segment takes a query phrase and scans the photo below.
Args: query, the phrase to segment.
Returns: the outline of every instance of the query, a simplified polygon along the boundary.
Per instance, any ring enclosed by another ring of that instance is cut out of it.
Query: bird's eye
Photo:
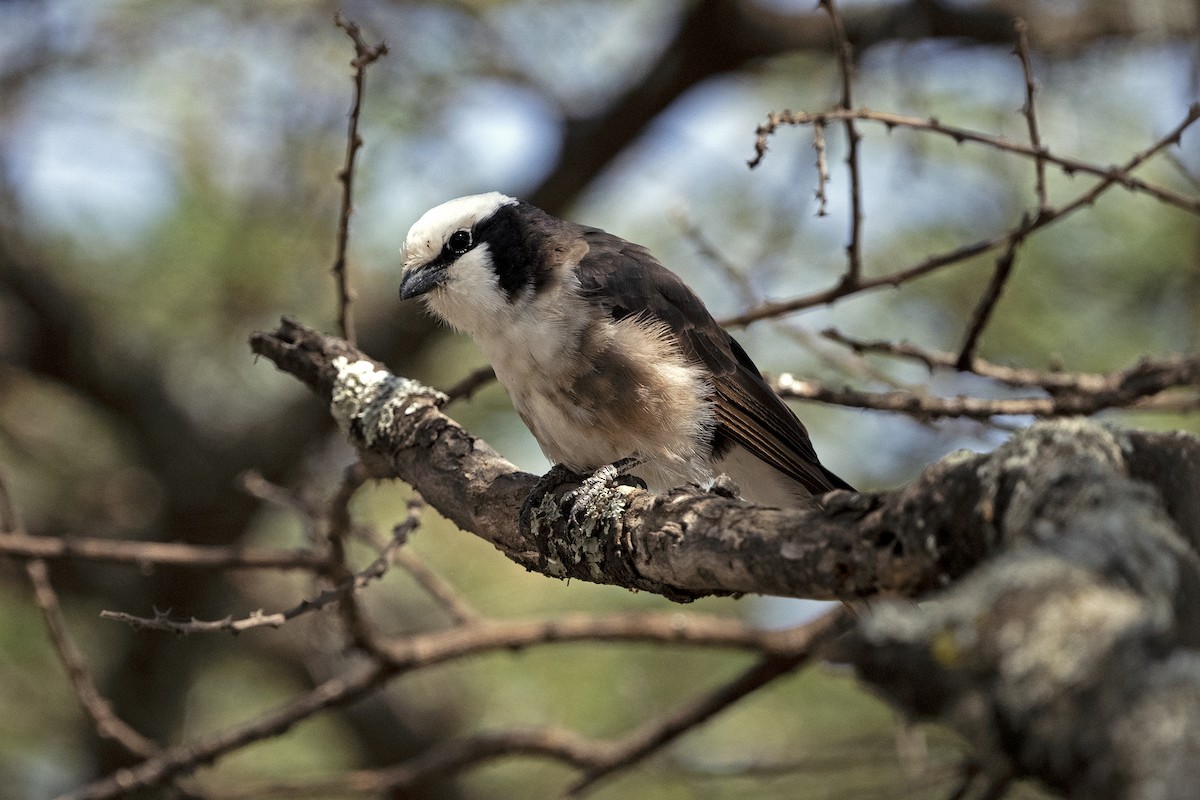
[[[447,241],[447,246],[451,252],[460,255],[469,250],[472,244],[472,237],[470,231],[465,229],[456,231],[451,235]]]

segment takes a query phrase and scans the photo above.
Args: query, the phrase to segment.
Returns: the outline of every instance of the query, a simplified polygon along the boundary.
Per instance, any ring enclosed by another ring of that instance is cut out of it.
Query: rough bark
[[[1200,445],[1193,436],[1122,432],[1082,420],[1036,425],[996,452],[980,475],[992,485],[991,537],[1005,548],[961,581],[920,606],[892,602],[875,608],[841,649],[863,677],[912,715],[946,721],[968,738],[987,773],[1036,777],[1071,798],[1160,800],[1194,798],[1200,785],[1200,588],[1200,560],[1195,549],[1200,468]]]
[[[252,336],[252,348],[316,390],[378,477],[402,477],[459,526],[486,539],[517,563],[550,576],[615,584],[685,600],[708,594],[749,592],[815,598],[846,598],[882,594],[926,597],[925,603],[878,601],[837,652],[906,713],[946,721],[971,740],[986,774],[1036,777],[1072,798],[1191,798],[1200,784],[1200,500],[1200,440],[1186,435],[1129,432],[1080,419],[1034,425],[991,454],[956,453],[929,467],[909,485],[891,492],[826,495],[824,509],[784,510],[756,507],[716,492],[683,489],[661,496],[618,485],[578,510],[569,486],[530,496],[539,485],[441,412],[442,395],[390,373],[343,342],[286,320],[276,332]],[[532,510],[523,526],[518,513],[527,500]]]
[[[947,583],[979,560],[989,547],[986,539],[963,534],[974,504],[969,481],[952,476],[972,471],[976,458],[952,458],[930,468],[908,488],[885,494],[831,493],[824,509],[777,509],[753,506],[719,491],[705,492],[692,486],[659,496],[630,486],[614,486],[577,511],[570,483],[531,499],[539,478],[521,471],[440,411],[441,396],[421,384],[391,375],[343,341],[286,321],[274,334],[255,334],[251,347],[306,383],[331,405],[331,411],[377,477],[399,477],[417,488],[428,502],[463,529],[488,540],[516,563],[549,576],[614,584],[685,600],[712,594],[757,593],[826,599],[848,599],[884,592],[913,595]],[[522,526],[519,512],[528,500],[533,511]]]

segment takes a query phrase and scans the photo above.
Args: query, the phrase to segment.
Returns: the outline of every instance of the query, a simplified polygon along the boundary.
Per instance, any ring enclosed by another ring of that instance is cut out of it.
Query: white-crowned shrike
[[[472,337],[488,359],[523,421],[550,460],[582,475],[621,460],[653,490],[662,491],[687,482],[704,483],[725,472],[749,501],[776,506],[811,505],[813,496],[851,486],[820,464],[803,423],[771,389],[742,347],[713,318],[697,295],[643,247],[598,229],[560,220],[525,202],[494,192],[455,199],[429,210],[411,228],[404,243],[401,299],[422,297],[431,312]]]

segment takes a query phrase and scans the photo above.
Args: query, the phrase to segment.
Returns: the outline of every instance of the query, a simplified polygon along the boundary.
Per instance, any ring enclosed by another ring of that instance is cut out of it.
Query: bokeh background
[[[331,276],[350,87],[351,42],[330,22],[337,4],[311,1],[6,0],[0,3],[0,470],[31,533],[206,543],[304,544],[298,517],[263,505],[238,487],[247,469],[322,498],[353,458],[317,402],[294,380],[251,358],[245,339],[285,313],[332,331],[336,310]],[[750,171],[755,128],[771,109],[826,110],[842,92],[826,16],[811,3],[782,0],[485,0],[454,2],[346,1],[339,8],[392,50],[368,74],[350,251],[362,347],[397,371],[446,388],[483,363],[473,346],[397,300],[398,250],[409,225],[427,208],[457,195],[497,189],[646,245],[697,289],[718,317],[834,284],[844,266],[849,217],[844,137],[830,127],[829,215],[816,217],[814,155],[808,130],[781,130],[762,166]],[[854,102],[1025,140],[1024,83],[1013,48],[1012,16],[1029,20],[1043,139],[1053,151],[1103,165],[1121,162],[1175,126],[1199,95],[1200,3],[1169,0],[843,2],[839,3],[858,57]],[[219,798],[249,783],[389,764],[466,730],[556,722],[596,736],[615,735],[742,668],[745,655],[605,645],[581,645],[489,656],[403,678],[378,696],[224,760],[205,779]],[[213,619],[290,606],[314,588],[299,577],[58,563],[51,572],[84,655],[122,718],[163,744],[184,741],[263,712],[352,662],[332,622],[319,616],[243,636],[171,638],[99,620],[101,609]],[[1119,190],[1028,240],[980,355],[1010,365],[1103,371],[1126,367],[1142,356],[1196,350],[1200,328],[1200,230],[1195,216]],[[907,728],[842,672],[820,666],[778,683],[595,794],[602,798],[943,797],[962,748],[945,732]],[[1035,204],[1032,164],[982,147],[861,123],[865,270],[875,275],[1010,228]],[[831,325],[850,335],[954,350],[995,260],[990,255],[910,284],[748,328],[737,335],[763,368],[869,389],[926,385],[931,392],[1004,396],[982,380],[933,378],[911,365],[858,361],[814,334]],[[0,561],[0,795],[50,797],[125,762],[95,736],[75,703],[18,564]],[[806,404],[798,407],[826,464],[861,488],[892,488],[954,448],[991,449],[1007,431],[964,420],[922,424],[901,416]],[[671,606],[661,599],[527,575],[476,539],[434,519],[410,545],[477,605],[498,616]],[[515,758],[428,786],[423,797],[547,797],[564,783],[564,768]],[[453,409],[454,416],[523,468],[540,473],[547,465],[496,385]],[[392,576],[365,599],[389,631],[416,631],[445,623],[438,610],[401,576]],[[1200,177],[1200,134],[1193,132],[1139,174],[1194,197]],[[812,604],[748,598],[703,601],[692,608],[779,627],[811,616]],[[386,529],[401,516],[407,488],[382,484],[359,497],[355,514]],[[1194,416],[1112,413],[1121,424],[1198,430]],[[1052,201],[1091,184],[1050,170]]]

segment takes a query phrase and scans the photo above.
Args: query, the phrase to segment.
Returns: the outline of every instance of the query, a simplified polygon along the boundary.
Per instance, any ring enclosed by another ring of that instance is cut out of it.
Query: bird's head
[[[525,203],[497,192],[455,198],[428,211],[411,227],[402,249],[404,271],[400,286],[400,299],[423,298],[430,309],[455,327],[474,335],[508,317],[543,288],[555,266],[562,263],[562,241],[571,238],[566,224]]]

